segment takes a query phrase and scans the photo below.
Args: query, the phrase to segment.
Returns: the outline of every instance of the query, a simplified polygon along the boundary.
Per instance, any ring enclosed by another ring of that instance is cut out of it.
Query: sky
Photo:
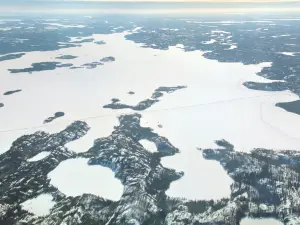
[[[34,12],[53,13],[57,12],[62,13],[131,13],[148,13],[152,14],[157,13],[215,13],[231,12],[235,13],[273,11],[287,13],[296,11],[300,13],[300,0],[190,0],[186,1],[182,0],[0,0],[0,12],[12,13],[23,12],[27,13]]]
[[[109,0],[111,1],[115,1],[122,2],[120,1],[129,2],[212,2],[210,3],[217,2],[253,2],[251,3],[258,2],[296,2],[300,1],[300,0],[187,0],[189,1],[181,0]],[[108,1],[106,0],[64,0],[67,1],[84,1],[97,2]]]

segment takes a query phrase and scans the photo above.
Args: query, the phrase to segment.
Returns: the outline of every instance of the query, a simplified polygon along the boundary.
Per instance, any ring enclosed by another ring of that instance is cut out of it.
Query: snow
[[[202,23],[208,23],[223,24],[236,24],[251,23],[269,23],[272,21],[256,20],[243,20],[245,21],[241,20],[230,20],[226,21],[207,21]]]
[[[276,102],[287,102],[299,97],[289,92],[267,92],[251,90],[243,86],[244,81],[272,82],[255,74],[271,64],[245,65],[241,63],[220,63],[215,60],[205,59],[200,51],[187,52],[175,46],[164,52],[158,49],[142,48],[137,44],[124,38],[125,33],[105,35],[93,35],[94,41],[105,41],[107,45],[98,45],[92,42],[80,44],[83,46],[42,52],[29,52],[21,58],[1,62],[0,68],[1,74],[0,79],[1,87],[6,90],[22,89],[19,95],[2,96],[1,100],[5,105],[0,112],[0,141],[0,152],[7,151],[12,142],[22,135],[42,130],[52,133],[61,131],[74,120],[86,121],[91,128],[83,138],[69,143],[67,147],[76,152],[86,152],[92,145],[95,139],[109,135],[117,123],[117,116],[133,111],[104,109],[103,105],[110,103],[112,98],[119,98],[123,104],[135,104],[151,96],[154,90],[160,86],[187,85],[187,88],[170,94],[165,94],[160,101],[142,113],[142,126],[150,126],[154,131],[167,138],[172,144],[180,149],[181,153],[162,159],[163,166],[186,172],[183,178],[171,184],[168,195],[195,199],[228,197],[230,193],[229,187],[232,181],[217,162],[204,160],[198,148],[216,148],[214,140],[225,139],[234,144],[237,150],[248,151],[254,148],[289,149],[300,149],[300,135],[296,128],[300,126],[300,118],[275,106]],[[100,166],[91,167],[81,163],[84,170],[76,172],[81,176],[73,174],[73,170],[77,171],[76,166],[81,164],[77,160],[63,163],[52,173],[57,174],[51,182],[57,181],[61,190],[72,195],[78,195],[84,192],[103,193],[96,185],[102,185],[101,179],[92,179],[95,185],[85,185],[85,179],[90,176],[90,171],[107,169]],[[95,61],[108,56],[116,57],[116,61],[90,70],[84,68],[73,70],[61,68],[51,71],[42,71],[34,73],[10,74],[7,69],[28,67],[35,62],[52,61],[59,55],[75,55],[80,57],[67,61],[77,66]],[[67,115],[44,126],[43,121],[58,110],[66,113]],[[105,179],[116,180],[112,174]],[[163,125],[162,129],[157,127],[158,122]],[[129,95],[128,91],[134,91],[135,95]],[[73,181],[67,179],[71,173]],[[76,189],[70,183],[76,183]]]
[[[12,28],[7,27],[5,28],[0,28],[0,31],[8,31],[12,29]]]
[[[185,46],[182,44],[177,44],[176,46],[177,48],[184,49]]]
[[[231,45],[230,48],[226,49],[229,50],[236,49],[238,47],[235,45]]]
[[[55,205],[55,203],[51,194],[42,194],[36,197],[37,198],[30,199],[20,204],[23,209],[23,210],[27,210],[28,212],[32,213],[36,216],[44,216],[50,213],[50,209]]]
[[[211,41],[203,41],[202,44],[212,44],[216,42],[216,40],[214,39],[209,40]]]
[[[135,27],[132,31],[132,32],[136,32],[141,29],[143,28],[141,27]]]
[[[278,52],[281,54],[289,56],[295,56],[296,52]]]
[[[157,152],[157,148],[154,142],[144,139],[143,139],[138,142],[147,150],[151,152]]]
[[[61,27],[64,28],[83,28],[87,26],[82,25],[67,25],[56,23],[42,23],[46,25]]]
[[[43,21],[52,22],[56,22],[61,20],[59,19],[43,19]]]
[[[277,35],[273,36],[270,36],[274,38],[281,37],[285,37],[292,36],[290,34],[287,34],[283,35],[275,36]]]
[[[120,181],[114,177],[114,173],[108,168],[99,165],[95,165],[91,166],[87,164],[89,159],[81,158],[76,158],[74,159],[69,159],[62,162],[52,171],[47,175],[50,179],[50,184],[56,187],[63,193],[68,196],[79,196],[83,194],[88,193],[92,194],[108,199],[118,201],[122,195],[123,191],[123,187]]]
[[[32,162],[41,160],[45,158],[50,155],[50,152],[42,151],[44,152],[41,152],[31,158],[27,159],[27,161]]]
[[[169,31],[167,30],[172,31],[178,31],[180,29],[174,28],[176,29],[172,28],[160,28],[160,30]]]
[[[230,34],[230,32],[228,32],[220,30],[214,30],[212,31],[211,32],[211,33],[215,33],[226,34]]]
[[[164,157],[161,161],[163,166],[170,168],[176,168],[177,171],[184,171],[184,175],[181,179],[171,183],[170,187],[166,193],[169,196],[186,198],[191,200],[208,199],[206,200],[215,199],[219,199],[226,196],[229,196],[230,192],[230,185],[233,181],[226,173],[223,169],[218,162],[205,160],[202,156],[201,152],[195,149],[190,150],[181,148],[181,153],[171,157]],[[182,147],[177,145],[176,147]]]
[[[241,220],[240,225],[283,225],[283,223],[277,220],[272,218],[264,219],[258,219],[246,218]]]

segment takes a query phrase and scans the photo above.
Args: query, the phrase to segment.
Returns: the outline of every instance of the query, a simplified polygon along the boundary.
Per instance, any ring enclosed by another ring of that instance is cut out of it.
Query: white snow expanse
[[[42,23],[46,25],[61,27],[62,28],[75,28],[73,27],[82,28],[86,27],[83,25],[67,25],[56,23]]]
[[[30,162],[42,160],[43,159],[50,155],[50,152],[42,151],[44,152],[41,152],[31,158],[30,158],[26,160]]]
[[[50,213],[50,209],[55,205],[55,202],[51,200],[53,199],[53,198],[51,194],[42,194],[36,197],[37,198],[30,199],[20,204],[23,209],[28,211],[28,212],[32,213],[36,216],[44,216]]]
[[[151,152],[157,152],[157,148],[155,144],[155,143],[145,139],[143,139],[138,142],[147,150]]]
[[[291,56],[295,56],[296,52],[278,52],[281,54]]]
[[[216,40],[214,39],[212,39],[208,41],[202,41],[202,44],[212,44],[216,42]]]
[[[282,225],[284,224],[279,221],[271,218],[267,219],[255,219],[249,218],[245,218],[241,220],[240,225]]]
[[[63,193],[68,196],[77,196],[81,195],[85,193],[89,193],[100,196],[104,198],[113,200],[118,201],[122,195],[123,191],[123,187],[121,183],[118,179],[114,178],[114,173],[108,168],[98,165],[89,166],[87,163],[89,159],[81,158],[77,158],[73,159],[69,159],[62,162],[52,171],[47,175],[51,179],[50,184],[51,184],[59,189]]]
[[[238,47],[235,45],[231,45],[229,49],[228,47],[228,50],[236,49]]]
[[[300,117],[274,106],[277,102],[298,100],[297,96],[288,92],[264,92],[247,89],[242,85],[244,81],[272,82],[254,74],[271,63],[245,66],[239,63],[220,63],[215,60],[205,59],[200,51],[186,52],[174,46],[167,51],[145,48],[125,39],[123,34],[93,35],[95,41],[105,40],[106,45],[98,45],[94,43],[83,43],[81,47],[75,47],[45,52],[29,52],[21,58],[1,62],[0,71],[1,92],[11,90],[22,89],[22,92],[7,96],[1,96],[0,100],[5,106],[0,109],[0,151],[5,152],[14,140],[24,134],[32,133],[37,130],[44,130],[51,133],[60,131],[74,120],[86,120],[91,129],[86,136],[67,145],[72,150],[79,152],[87,151],[92,145],[94,139],[109,135],[117,123],[117,116],[130,110],[114,110],[102,108],[104,104],[110,103],[112,98],[119,98],[124,104],[135,104],[151,96],[154,90],[160,86],[187,85],[187,88],[163,96],[161,101],[142,113],[142,125],[151,127],[159,134],[168,138],[172,144],[180,149],[181,153],[162,159],[163,165],[184,172],[185,176],[172,184],[167,194],[176,197],[185,197],[191,199],[204,199],[229,197],[231,179],[217,162],[204,160],[198,148],[216,147],[214,140],[225,139],[232,143],[240,151],[248,151],[256,147],[279,149],[300,149],[300,134],[297,129],[300,125]],[[92,193],[112,199],[118,199],[122,191],[122,187],[109,169],[98,166],[88,166],[85,159],[72,159],[64,162],[49,174],[52,184],[58,187],[60,191],[68,195],[78,195],[84,193]],[[116,58],[115,62],[105,64],[94,69],[77,69],[59,68],[55,70],[20,74],[10,74],[6,69],[29,67],[33,62],[53,61],[59,54],[80,56],[75,59],[58,61],[72,63],[76,66],[95,61],[107,56],[112,56]],[[46,125],[42,122],[56,111],[66,112],[65,116]],[[135,95],[129,95],[128,91],[134,91]],[[157,127],[158,123],[162,124],[162,128]]]

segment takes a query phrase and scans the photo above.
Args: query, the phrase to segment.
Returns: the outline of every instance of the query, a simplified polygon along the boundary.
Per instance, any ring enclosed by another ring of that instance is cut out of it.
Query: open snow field
[[[122,195],[123,191],[123,187],[120,181],[114,178],[114,173],[108,168],[96,165],[97,166],[88,166],[88,159],[82,158],[75,158],[66,160],[59,164],[57,168],[56,168],[48,174],[51,184],[56,187],[67,196],[78,196],[89,193],[111,200],[118,201]]]
[[[297,100],[297,96],[288,92],[268,92],[249,90],[241,84],[246,81],[272,82],[254,74],[271,63],[245,66],[239,63],[220,63],[214,60],[205,59],[200,51],[186,52],[179,48],[173,47],[166,51],[144,48],[124,38],[125,33],[106,35],[92,35],[95,41],[106,41],[105,45],[98,45],[92,42],[83,43],[81,47],[75,47],[47,52],[30,52],[21,58],[1,62],[0,67],[1,92],[20,89],[23,91],[7,96],[1,96],[1,101],[6,105],[0,109],[0,150],[6,151],[14,140],[24,134],[40,130],[51,132],[58,132],[75,120],[85,120],[91,128],[85,137],[68,144],[69,149],[78,152],[87,151],[92,145],[94,139],[109,135],[118,123],[117,116],[123,113],[133,112],[130,110],[118,110],[104,109],[103,105],[110,103],[112,98],[119,98],[121,103],[134,105],[150,96],[158,86],[167,86],[188,85],[185,89],[163,96],[161,101],[142,112],[142,125],[151,127],[159,134],[168,138],[172,144],[180,149],[180,153],[162,160],[163,165],[185,173],[182,179],[172,183],[166,194],[175,197],[184,197],[190,199],[216,199],[229,196],[231,179],[219,164],[213,161],[204,160],[198,148],[216,148],[214,140],[225,139],[230,142],[240,151],[248,151],[253,148],[296,149],[300,147],[300,134],[297,130],[300,125],[300,118],[274,106],[278,102]],[[61,192],[73,191],[68,195],[77,195],[85,193],[95,193],[86,176],[83,183],[84,173],[98,175],[100,166],[85,166],[86,170],[78,171],[82,176],[77,178],[81,185],[76,185],[74,174],[74,185],[70,186],[71,168],[81,168],[75,158],[62,163],[49,175],[53,183]],[[92,69],[83,68],[71,70],[67,68],[59,68],[50,71],[10,74],[8,69],[28,68],[33,63],[51,61],[72,63],[76,66],[97,61],[106,56],[113,56],[117,60]],[[99,175],[102,184],[114,186],[116,181],[112,172],[104,176]],[[58,111],[64,112],[65,116],[61,117],[46,125],[42,125],[44,120]],[[122,191],[122,185],[112,189],[105,195],[114,200]],[[61,54],[79,56],[72,60],[54,59]],[[129,95],[128,91],[134,91],[135,95]],[[162,128],[158,128],[158,124],[162,124]]]
[[[245,218],[241,220],[240,225],[282,225],[284,224],[279,221],[271,218],[269,219],[255,219],[249,218]]]
[[[48,194],[42,194],[36,197],[37,198],[30,199],[22,203],[21,202],[21,207],[29,212],[34,214],[34,216],[44,216],[48,214],[49,214],[51,208],[55,205],[55,201],[52,201],[53,199],[52,195]]]

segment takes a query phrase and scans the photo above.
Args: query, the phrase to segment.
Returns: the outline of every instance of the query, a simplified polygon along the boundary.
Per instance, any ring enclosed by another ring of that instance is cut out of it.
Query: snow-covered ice
[[[211,33],[215,33],[226,34],[230,34],[230,32],[219,30],[215,30],[211,31]]]
[[[41,152],[31,158],[27,159],[27,161],[32,162],[41,160],[45,158],[50,155],[50,152],[42,151],[44,152]]]
[[[283,223],[275,219],[271,218],[265,218],[257,219],[249,218],[245,218],[241,220],[240,225],[283,225]]]
[[[202,44],[212,44],[216,42],[216,40],[214,39],[212,39],[208,41],[203,41]]]
[[[28,212],[32,213],[36,216],[44,216],[50,213],[50,209],[55,205],[55,203],[51,194],[42,194],[36,197],[37,198],[30,199],[20,204],[23,209],[28,211]]]
[[[161,86],[187,85],[186,89],[163,96],[160,101],[142,113],[142,125],[151,127],[159,134],[168,138],[172,144],[180,149],[181,153],[168,157],[164,157],[162,161],[163,165],[186,173],[183,178],[173,183],[167,193],[175,197],[185,197],[195,199],[229,197],[229,187],[232,181],[217,162],[204,160],[197,147],[204,148],[216,147],[214,140],[225,139],[234,144],[237,150],[246,151],[256,147],[279,149],[298,149],[300,145],[300,135],[296,128],[300,126],[300,118],[275,107],[276,103],[296,99],[296,95],[288,92],[267,92],[251,90],[243,86],[244,81],[272,82],[255,74],[271,64],[245,65],[239,63],[220,63],[215,60],[205,59],[200,51],[187,52],[175,46],[166,51],[157,49],[141,48],[139,44],[124,39],[125,33],[107,35],[93,35],[94,41],[105,41],[105,45],[98,45],[92,42],[80,44],[83,46],[42,52],[29,52],[21,58],[2,62],[0,66],[1,73],[0,80],[1,86],[6,90],[23,89],[18,95],[2,96],[1,100],[5,105],[0,112],[0,131],[9,131],[0,133],[0,146],[0,152],[6,151],[14,140],[24,134],[32,133],[38,130],[44,130],[51,133],[58,132],[75,120],[85,120],[91,128],[86,136],[66,145],[72,150],[79,152],[87,151],[93,144],[94,139],[109,135],[117,123],[117,116],[123,113],[133,112],[130,110],[118,110],[104,109],[103,105],[110,103],[112,98],[119,98],[121,103],[133,105],[150,97],[155,89]],[[67,61],[77,66],[99,60],[104,57],[111,56],[115,57],[117,61],[89,70],[84,68],[73,70],[66,68],[58,68],[52,71],[43,71],[31,73],[11,74],[6,69],[28,67],[35,62],[53,61],[59,54],[64,55],[75,55],[79,57]],[[95,180],[90,176],[83,176],[87,171],[100,169],[95,175],[103,176],[105,168],[95,166],[91,167],[77,160],[62,163],[55,171],[70,171],[80,164],[86,169],[78,180],[81,185],[89,182],[88,179]],[[98,193],[100,184],[88,185],[90,189],[78,186],[75,190],[62,179],[64,173],[53,177],[61,181],[60,189],[75,196],[84,192]],[[59,120],[43,126],[42,121],[57,111],[62,111],[67,114]],[[117,180],[111,174],[104,179]],[[128,91],[134,91],[135,95],[129,95]],[[157,128],[158,122],[164,127]],[[19,128],[29,128],[24,130]]]
[[[7,27],[5,28],[0,28],[0,31],[8,31],[12,29],[13,28]]]
[[[177,44],[176,47],[179,48],[184,49],[184,45],[182,44]]]
[[[157,152],[157,148],[154,142],[144,139],[143,139],[138,142],[147,150],[151,152]]]
[[[289,56],[295,56],[296,52],[278,52],[281,54]]]
[[[182,153],[176,155],[171,157],[164,157],[161,161],[164,166],[170,168],[176,168],[177,171],[184,171],[184,175],[181,179],[171,183],[170,187],[167,191],[166,194],[173,197],[181,197],[193,200],[206,199],[206,200],[215,199],[219,199],[226,196],[229,196],[230,192],[230,184],[232,183],[232,179],[227,175],[225,170],[220,166],[218,162],[214,161],[209,161],[204,159],[200,151],[195,149],[191,149],[181,148]]]
[[[46,25],[61,27],[62,28],[83,28],[87,26],[83,25],[68,25],[57,23],[42,23]]]
[[[136,32],[141,29],[143,28],[141,27],[135,27],[132,31],[132,32]]]
[[[77,158],[73,159],[69,159],[62,162],[52,171],[47,175],[50,179],[50,184],[56,187],[63,193],[68,196],[79,196],[83,194],[88,193],[92,194],[108,199],[118,201],[122,195],[123,191],[123,187],[121,183],[118,179],[114,177],[114,174],[111,169],[99,165],[95,165],[91,166],[87,164],[89,159],[81,158]]]
[[[237,47],[237,45],[231,45],[230,48],[226,49],[229,50],[236,49]]]

